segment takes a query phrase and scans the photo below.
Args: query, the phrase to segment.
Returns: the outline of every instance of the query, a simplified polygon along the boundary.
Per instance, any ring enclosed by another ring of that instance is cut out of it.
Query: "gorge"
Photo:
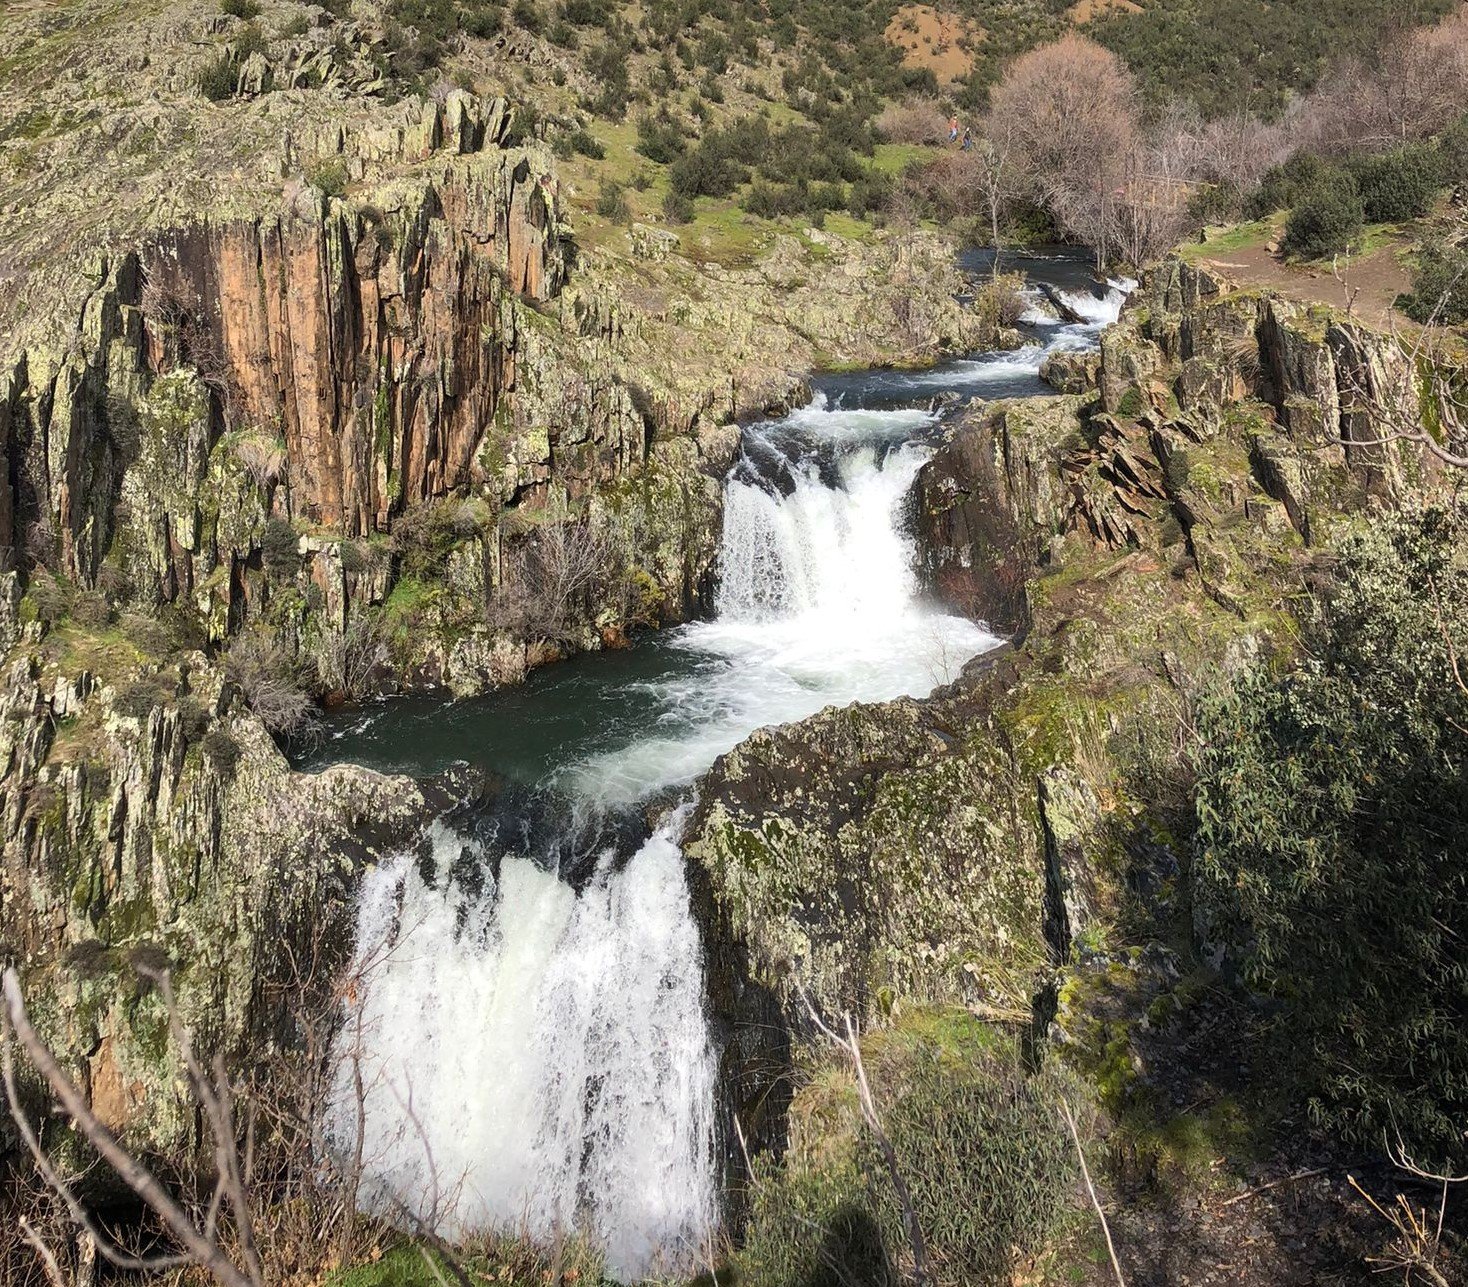
[[[680,843],[695,778],[756,729],[798,720],[824,709],[926,694],[1000,641],[931,599],[920,581],[911,510],[913,482],[944,430],[944,412],[978,398],[1039,395],[1039,368],[1053,353],[1091,350],[1134,282],[1086,289],[1074,255],[1006,264],[1053,288],[1081,323],[1062,323],[1031,302],[1024,348],[955,361],[913,375],[885,372],[818,380],[812,403],[777,420],[747,424],[725,491],[716,614],[621,654],[589,656],[546,670],[515,691],[449,705],[408,698],[335,716],[303,765],[345,760],[397,772],[436,773],[460,755],[488,774],[496,799],[436,828],[430,854],[404,854],[368,873],[358,900],[355,999],[343,1020],[332,1131],[338,1150],[356,1152],[359,1114],[367,1191],[386,1215],[403,1205],[461,1234],[488,1226],[520,1230],[545,1243],[575,1231],[605,1249],[609,1269],[627,1281],[700,1268],[712,1259],[721,1209],[720,1054],[707,1024],[700,933],[690,906]],[[650,836],[640,817],[664,814]]]

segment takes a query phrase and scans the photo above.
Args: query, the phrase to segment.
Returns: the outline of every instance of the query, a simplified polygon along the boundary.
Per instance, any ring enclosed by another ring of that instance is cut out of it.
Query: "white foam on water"
[[[363,1085],[365,1205],[391,1216],[403,1208],[450,1238],[492,1227],[518,1232],[545,1243],[575,1231],[603,1247],[610,1270],[625,1279],[684,1272],[705,1262],[717,1217],[713,1114],[716,1062],[704,1015],[702,961],[677,839],[687,811],[679,811],[616,873],[609,860],[580,894],[529,859],[508,857],[482,893],[462,889],[448,874],[467,841],[442,823],[434,829],[434,880],[424,883],[415,860],[405,855],[368,873],[360,897],[357,934],[358,993],[338,1048],[342,1055],[327,1130],[336,1150],[350,1157],[357,1141],[356,1066]]]

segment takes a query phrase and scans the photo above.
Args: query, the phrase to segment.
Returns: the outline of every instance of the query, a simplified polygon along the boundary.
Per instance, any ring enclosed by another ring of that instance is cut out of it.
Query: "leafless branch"
[[[54,1254],[26,1217],[22,1216],[17,1223],[23,1240],[34,1249],[41,1262],[44,1274],[50,1287],[67,1287],[65,1279]]]
[[[863,1119],[881,1154],[901,1207],[903,1223],[913,1257],[913,1279],[920,1286],[931,1281],[926,1243],[921,1230],[910,1190],[902,1174],[895,1151],[881,1123],[866,1073],[854,1022],[849,1013],[844,1015],[845,1036],[839,1035],[826,1024],[801,984],[797,980],[796,989],[815,1027],[840,1049],[850,1062],[856,1076],[860,1109]]]
[[[92,1147],[155,1214],[185,1251],[180,1255],[146,1259],[127,1255],[97,1231],[78,1199],[53,1168],[22,1109],[15,1082],[10,1038],[3,1042],[3,1074],[12,1115],[43,1177],[62,1199],[73,1219],[93,1239],[101,1255],[120,1268],[135,1269],[175,1268],[191,1263],[203,1268],[225,1287],[262,1287],[262,1277],[249,1242],[245,1270],[236,1265],[215,1240],[205,1236],[180,1205],[144,1165],[131,1155],[93,1112],[85,1097],[67,1076],[29,1021],[16,970],[8,967],[3,976],[4,1005],[10,1032]],[[243,1241],[248,1238],[247,1200],[242,1188],[231,1195]],[[197,1067],[190,1050],[186,1055],[192,1078]],[[170,1025],[176,1019],[170,1006]],[[234,1180],[226,1180],[227,1194]]]
[[[1069,1130],[1077,1155],[1085,1184],[1103,1230],[1114,1274],[1120,1287],[1126,1287],[1124,1277],[1115,1248],[1108,1222],[1091,1177],[1072,1111],[1067,1101],[1062,1097],[1059,1102],[1062,1114]]]

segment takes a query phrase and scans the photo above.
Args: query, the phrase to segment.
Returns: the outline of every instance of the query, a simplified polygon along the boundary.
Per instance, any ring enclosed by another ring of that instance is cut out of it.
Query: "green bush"
[[[201,93],[210,101],[217,102],[223,101],[233,96],[236,88],[238,79],[233,61],[228,54],[222,54],[204,65],[198,74],[197,85]]]
[[[222,13],[248,21],[258,17],[260,13],[260,7],[256,0],[222,0],[220,8]]]
[[[657,117],[644,117],[638,121],[638,141],[636,145],[637,152],[657,164],[670,164],[681,156],[686,146],[686,139],[680,127],[665,114]]]
[[[289,521],[275,516],[267,521],[261,538],[262,560],[267,570],[273,575],[285,577],[294,575],[300,564],[298,535]]]
[[[1460,1146],[1468,1109],[1468,958],[1461,935],[1468,920],[1468,872],[1463,844],[1468,825],[1468,696],[1455,681],[1455,658],[1468,657],[1468,506],[1393,514],[1342,545],[1332,585],[1312,631],[1308,660],[1281,678],[1262,665],[1242,674],[1200,705],[1194,904],[1206,943],[1225,949],[1244,979],[1277,1006],[1279,1083],[1303,1085],[1313,1119],[1350,1141],[1377,1150],[1399,1130],[1411,1147],[1441,1153]]]
[[[1373,223],[1402,221],[1421,217],[1427,213],[1441,184],[1439,159],[1434,149],[1419,145],[1411,145],[1365,158],[1354,168],[1366,220]]]
[[[1068,1082],[1054,1068],[1028,1073],[1015,1042],[994,1033],[966,1015],[952,1021],[940,1013],[935,1019],[943,1031],[903,1032],[868,1056],[868,1071],[900,1173],[909,1189],[938,1283],[1009,1284],[1016,1259],[1042,1247],[1068,1205],[1074,1179],[1073,1150],[1056,1105]],[[767,1165],[757,1168],[749,1227],[736,1263],[742,1281],[761,1287],[854,1283],[881,1285],[902,1281],[895,1266],[906,1258],[908,1243],[890,1174],[871,1135],[860,1125],[853,1148],[843,1151],[834,1140],[822,1140],[820,1166],[795,1163],[778,1172]]]
[[[1286,227],[1284,247],[1289,254],[1306,259],[1316,259],[1341,252],[1360,237],[1365,217],[1364,207],[1352,175],[1338,170],[1328,170],[1303,192],[1291,212]]]
[[[665,197],[662,204],[663,214],[668,221],[675,224],[685,224],[691,222],[696,211],[692,198],[677,191],[670,191]]]
[[[627,224],[631,218],[631,210],[625,194],[625,186],[614,180],[607,180],[602,184],[598,194],[596,210],[599,215],[617,224]]]
[[[1443,132],[1438,141],[1438,170],[1443,183],[1456,188],[1468,185],[1468,116],[1465,116]]]
[[[1281,165],[1272,168],[1265,174],[1246,204],[1246,213],[1250,219],[1263,219],[1276,211],[1291,209],[1309,189],[1331,173],[1332,168],[1315,154],[1302,152],[1297,154]]]
[[[1420,254],[1413,278],[1413,291],[1398,301],[1408,316],[1420,323],[1436,322],[1452,326],[1468,325],[1468,250],[1438,246],[1425,248]]]
[[[883,1110],[883,1121],[942,1282],[1009,1283],[1016,1256],[1039,1250],[1067,1206],[1073,1177],[1073,1150],[1057,1108],[1063,1082],[1055,1070],[1029,1075],[1014,1043],[994,1036],[987,1045],[965,1042],[956,1053],[936,1046],[921,1046],[904,1072],[906,1090]],[[879,1222],[889,1248],[904,1246],[900,1209],[891,1183],[878,1183],[880,1160],[874,1143],[867,1139],[863,1163],[878,1199]]]

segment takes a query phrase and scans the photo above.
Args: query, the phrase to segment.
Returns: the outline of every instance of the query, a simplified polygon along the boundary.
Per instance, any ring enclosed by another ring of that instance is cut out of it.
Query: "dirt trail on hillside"
[[[1329,268],[1296,268],[1283,264],[1263,246],[1253,246],[1231,251],[1221,251],[1215,256],[1199,255],[1194,262],[1213,269],[1242,286],[1266,288],[1292,300],[1344,309],[1353,295],[1356,314],[1372,325],[1388,325],[1407,321],[1395,308],[1397,296],[1410,289],[1410,277],[1396,257],[1395,247],[1387,245],[1343,267],[1339,281]]]

